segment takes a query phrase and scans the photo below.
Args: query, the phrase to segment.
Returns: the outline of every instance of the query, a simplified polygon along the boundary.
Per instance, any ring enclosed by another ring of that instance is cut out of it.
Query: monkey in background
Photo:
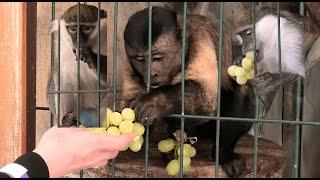
[[[170,134],[180,127],[180,120],[170,118],[166,117],[171,114],[181,114],[181,66],[182,16],[174,11],[169,9],[157,7],[153,7],[152,16],[152,30],[152,49],[151,72],[151,91],[147,93],[147,83],[148,75],[147,71],[148,57],[148,9],[141,10],[131,16],[125,28],[124,34],[125,48],[128,59],[122,62],[122,95],[121,108],[128,107],[134,108],[137,121],[140,121],[146,125],[150,125],[150,135],[152,140],[158,141],[168,137]],[[218,24],[214,23],[204,16],[189,14],[187,18],[185,62],[185,114],[195,115],[214,116],[216,112],[218,84],[217,48],[218,40]],[[254,102],[250,100],[254,92],[249,90],[244,92],[237,90],[239,86],[227,76],[227,67],[232,64],[231,49],[231,37],[224,37],[222,60],[222,87],[221,114],[239,117],[251,117],[253,112],[250,108],[254,107]],[[239,138],[249,131],[252,125],[250,122],[231,122],[222,120],[220,134],[220,152],[219,162],[227,174],[232,177],[241,175],[245,164],[244,158],[238,154],[234,152],[234,148]],[[188,135],[191,134],[199,137],[198,134],[205,131],[204,135],[209,136],[212,140],[212,158],[215,159],[215,121],[192,119],[185,120],[185,130]]]
[[[78,5],[75,5],[67,9],[63,14],[60,20],[60,49],[57,50],[60,51],[60,91],[76,91],[78,86],[77,71],[78,62],[80,59],[80,71],[79,69],[80,79],[79,81],[81,90],[93,90],[98,89],[98,45],[98,33],[99,29],[98,24],[98,8],[92,5],[80,4],[80,12],[79,16],[80,20],[79,35],[79,51],[78,53],[77,40],[77,25]],[[95,122],[98,116],[98,93],[79,93],[80,99],[80,122],[88,126],[98,127],[98,122]],[[60,94],[60,121],[62,117],[62,126],[71,126],[77,124],[77,93]],[[53,91],[57,91],[58,83],[58,62],[56,60],[50,73],[47,88],[47,99],[50,111],[54,114],[55,120],[58,119],[58,95],[48,93]],[[106,75],[107,71],[106,67],[107,59],[106,53],[102,52],[100,55],[101,89],[106,89],[107,83]],[[100,24],[101,38],[106,37],[107,15],[106,11],[101,9],[100,12]],[[101,47],[106,46],[106,41],[101,40]],[[107,93],[101,93],[102,99]],[[53,28],[57,31],[57,26]],[[78,54],[79,59],[76,58]]]
[[[249,81],[249,85],[258,88],[258,95],[263,104],[261,118],[265,118],[266,114],[270,109],[272,102],[277,91],[281,86],[293,82],[298,76],[305,77],[304,54],[303,56],[304,48],[303,46],[304,42],[304,30],[303,17],[285,10],[280,10],[280,24],[281,70],[281,74],[279,70],[278,41],[278,19],[276,10],[268,7],[258,6],[256,12],[256,22],[255,26],[256,34],[257,70],[258,71],[253,80]],[[253,27],[253,21],[252,16],[248,15],[247,18],[242,19],[235,31],[238,40],[238,44],[234,45],[241,49],[241,54],[234,55],[238,57],[234,62],[234,64],[240,64],[240,60],[244,57],[247,52],[254,50]]]

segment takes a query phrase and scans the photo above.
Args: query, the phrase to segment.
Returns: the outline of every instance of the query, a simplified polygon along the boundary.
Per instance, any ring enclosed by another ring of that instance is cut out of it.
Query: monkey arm
[[[299,75],[285,72],[283,72],[280,74],[277,73],[275,74],[267,72],[264,72],[259,74],[252,80],[248,82],[252,85],[252,86],[257,88],[258,92],[258,96],[260,100],[261,100],[263,104],[261,117],[259,118],[265,118],[267,113],[270,109],[271,105],[276,94],[276,93],[281,86],[284,85],[291,83],[295,80],[296,80],[298,76]]]
[[[88,47],[85,51],[85,55],[84,60],[85,58],[84,63],[85,61],[88,65],[90,69],[95,69],[98,73],[98,55],[89,48]],[[107,56],[101,55],[100,53],[100,70],[101,74],[105,74],[107,71]]]
[[[143,123],[148,125],[152,125],[156,121],[160,120],[165,117],[171,114],[177,113],[177,114],[181,113],[181,85],[179,82],[178,84],[165,87],[154,90],[138,99],[131,104],[131,108],[134,108],[137,118],[137,120]],[[185,80],[185,114],[192,114],[199,113],[200,106],[204,105],[203,102],[205,101],[202,88],[199,84],[194,81],[190,80]]]

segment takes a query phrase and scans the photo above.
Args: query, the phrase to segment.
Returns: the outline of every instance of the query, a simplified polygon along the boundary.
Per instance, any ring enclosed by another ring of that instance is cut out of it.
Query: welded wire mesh
[[[246,118],[222,117],[220,113],[221,95],[221,81],[222,63],[224,60],[222,55],[224,8],[224,3],[220,2],[219,33],[218,56],[218,88],[217,111],[217,116],[211,116],[185,115],[185,69],[186,29],[188,21],[187,14],[187,2],[184,2],[183,9],[182,45],[181,60],[181,114],[173,114],[168,117],[181,119],[181,131],[184,132],[184,121],[189,119],[208,120],[212,120],[216,121],[216,142],[215,146],[216,150],[215,158],[216,162],[215,169],[215,177],[219,177],[219,162],[220,128],[220,120],[227,121],[252,122],[254,129],[254,142],[253,153],[254,157],[253,170],[253,176],[257,178],[258,156],[258,127],[264,123],[289,124],[296,126],[295,137],[295,154],[294,163],[295,177],[300,177],[300,163],[301,125],[315,125],[319,126],[320,122],[310,121],[301,121],[300,112],[302,80],[299,76],[297,80],[296,103],[296,116],[294,120],[275,119],[269,120],[263,119],[259,119],[259,99],[256,92],[260,90],[255,88],[255,99],[256,103],[255,112],[255,118]],[[100,111],[101,103],[101,93],[106,93],[108,90],[101,89],[100,78],[100,73],[101,69],[100,64],[100,48],[101,44],[100,35],[100,15],[101,3],[98,1],[98,25],[99,29],[98,34],[98,54],[97,58],[98,84],[98,88],[95,90],[91,90],[81,89],[80,82],[80,71],[81,73],[79,55],[80,49],[80,33],[79,29],[80,25],[80,21],[79,17],[80,13],[80,2],[78,2],[77,25],[77,48],[78,50],[76,55],[78,60],[77,69],[77,90],[73,91],[69,90],[60,91],[60,26],[58,29],[58,57],[54,56],[53,44],[54,34],[51,35],[51,67],[53,67],[54,59],[57,58],[58,60],[57,70],[59,74],[57,88],[55,91],[48,93],[56,94],[58,103],[57,108],[57,118],[60,119],[60,95],[77,93],[77,126],[79,126],[80,120],[80,104],[81,100],[80,95],[82,93],[98,93],[98,107]],[[116,111],[116,81],[118,49],[117,35],[118,29],[118,2],[114,2],[113,41],[112,77],[113,81],[113,110]],[[148,6],[149,13],[148,24],[148,71],[147,92],[150,92],[150,85],[152,49],[152,5],[149,1]],[[148,165],[149,137],[149,128],[147,125],[145,135],[145,151],[144,172],[144,176],[148,178]],[[281,73],[281,62],[280,11],[279,3],[277,3],[278,29],[278,51],[279,69]],[[254,1],[252,4],[253,29],[254,47],[254,59],[257,59],[256,44],[256,34],[255,30],[256,16],[256,5]],[[52,22],[56,19],[55,15],[56,9],[56,5],[53,1],[52,6]],[[183,177],[183,158],[180,158],[180,170],[179,177]],[[112,177],[115,177],[115,159],[112,159]],[[300,14],[304,16],[304,6],[302,1],[300,4]],[[180,148],[181,157],[183,155],[183,141],[181,141]],[[46,107],[37,107],[37,110],[50,110]],[[51,114],[51,127],[54,123],[53,118]],[[80,177],[83,177],[83,171],[80,172]],[[255,60],[254,68],[256,73],[256,62]],[[98,118],[100,121],[100,112],[98,112]],[[57,121],[58,126],[60,126],[61,122]],[[183,134],[181,132],[181,140]]]

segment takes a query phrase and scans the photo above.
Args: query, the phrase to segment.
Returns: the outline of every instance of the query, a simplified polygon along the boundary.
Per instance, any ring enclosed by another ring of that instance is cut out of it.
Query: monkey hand
[[[160,120],[163,116],[161,112],[162,112],[163,108],[163,104],[159,103],[159,99],[155,96],[154,96],[147,95],[143,97],[132,102],[130,108],[134,109],[136,116],[137,121],[140,121],[142,124],[147,125],[151,125],[156,121]]]
[[[277,91],[283,85],[285,85],[293,81],[297,78],[297,75],[289,73],[284,72],[280,73],[272,73],[264,71],[256,75],[254,79],[250,81],[250,83],[253,87],[257,88],[257,93],[259,98],[263,104],[262,111],[263,111],[262,115],[264,119],[264,117],[269,110]]]

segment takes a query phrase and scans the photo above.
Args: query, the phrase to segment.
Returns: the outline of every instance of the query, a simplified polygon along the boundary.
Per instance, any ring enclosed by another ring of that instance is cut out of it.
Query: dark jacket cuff
[[[23,166],[28,170],[27,173],[30,178],[49,178],[49,172],[48,167],[46,163],[42,157],[38,154],[34,152],[29,152],[21,156],[13,162]]]

